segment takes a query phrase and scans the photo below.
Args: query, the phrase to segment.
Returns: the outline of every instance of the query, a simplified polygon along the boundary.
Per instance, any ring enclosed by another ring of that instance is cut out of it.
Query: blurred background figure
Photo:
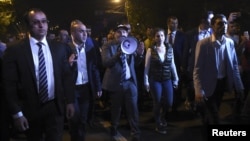
[[[207,21],[209,22],[209,26],[211,26],[211,20],[214,16],[214,12],[212,11],[207,11]]]
[[[146,50],[153,45],[153,39],[154,37],[153,32],[153,28],[151,27],[147,27],[146,32],[146,39],[144,41],[145,48]]]
[[[70,38],[68,31],[64,29],[61,29],[61,31],[60,29],[57,37],[57,40],[63,43],[67,43],[68,44],[69,43],[71,39]]]
[[[5,43],[0,40],[0,58],[2,58],[4,52],[7,46],[6,47],[6,43]]]
[[[250,107],[249,109],[250,103],[250,93],[249,95],[250,87],[250,44],[249,35],[244,35],[244,33],[242,38],[245,38],[246,41],[244,45],[244,50],[242,54],[241,60],[242,70],[242,78],[243,84],[245,88],[244,92],[245,96],[244,106],[242,107],[241,112],[240,114],[244,124],[250,124]],[[244,31],[247,32],[249,31]],[[245,34],[247,34],[246,32]]]
[[[51,32],[48,32],[47,35],[47,40],[53,41],[51,40],[56,40],[56,36],[55,33]]]

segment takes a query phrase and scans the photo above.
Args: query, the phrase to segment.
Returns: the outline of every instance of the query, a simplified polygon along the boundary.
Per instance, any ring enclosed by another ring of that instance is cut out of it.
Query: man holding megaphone
[[[119,135],[117,130],[119,123],[122,105],[125,104],[126,112],[130,127],[131,131],[131,137],[133,141],[140,141],[140,130],[138,125],[139,119],[139,114],[137,104],[138,95],[137,86],[137,82],[135,70],[135,65],[137,65],[143,61],[144,46],[138,43],[136,39],[132,37],[128,37],[128,28],[124,25],[120,25],[115,28],[114,40],[103,45],[102,49],[103,49],[101,54],[102,58],[103,66],[106,68],[104,76],[102,85],[103,89],[107,90],[110,95],[111,103],[111,134],[114,139]]]

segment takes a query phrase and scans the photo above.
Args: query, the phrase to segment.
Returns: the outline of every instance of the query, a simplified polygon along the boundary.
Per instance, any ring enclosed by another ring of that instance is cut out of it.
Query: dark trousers
[[[216,83],[216,87],[214,92],[212,96],[206,98],[202,104],[198,105],[198,107],[197,107],[201,114],[202,118],[204,124],[219,124],[219,109],[224,95],[226,80],[225,78],[223,79],[218,79]]]
[[[112,92],[108,93],[110,94],[111,102],[111,126],[116,130],[119,124],[120,117],[123,104],[125,104],[127,119],[130,125],[131,133],[132,135],[136,135],[140,134],[139,125],[138,127],[139,119],[139,113],[137,104],[138,96],[137,88],[133,81],[129,80],[127,81],[126,81],[121,84],[122,89],[120,91]]]
[[[243,121],[240,121],[244,124],[250,124],[250,107],[249,109],[250,105],[250,95],[247,95],[246,99],[245,100],[244,105],[242,109],[241,116],[241,120]]]
[[[89,112],[90,102],[92,100],[92,96],[90,90],[90,86],[87,82],[87,84],[76,86],[75,93],[75,104],[74,102],[75,109],[75,113],[73,118],[69,120],[69,127],[70,131],[71,141],[84,141],[85,139],[86,129],[86,125],[88,117]]]
[[[63,131],[64,120],[64,116],[63,115],[59,113],[58,109],[54,101],[50,101],[42,105],[41,109],[37,111],[38,113],[36,117],[32,119],[28,119],[29,123],[29,131],[28,129],[26,133],[27,137],[27,141],[62,141]]]
[[[0,114],[1,114],[0,119],[0,141],[9,141],[10,139],[10,132],[11,118],[13,117],[11,117],[7,107],[6,100],[2,97],[0,101],[1,101]],[[3,93],[1,90],[0,92]]]

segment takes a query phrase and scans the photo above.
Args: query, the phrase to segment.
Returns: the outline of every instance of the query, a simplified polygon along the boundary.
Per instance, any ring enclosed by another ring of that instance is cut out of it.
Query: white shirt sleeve
[[[148,75],[150,66],[151,54],[151,48],[148,48],[146,53],[145,62],[144,77],[144,85],[149,85]]]

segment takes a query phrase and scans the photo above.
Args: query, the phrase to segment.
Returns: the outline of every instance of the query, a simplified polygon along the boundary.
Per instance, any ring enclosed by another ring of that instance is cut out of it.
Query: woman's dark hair
[[[160,31],[162,31],[164,34],[165,36],[165,30],[162,28],[157,27],[153,29],[152,32],[153,38],[154,38],[156,33]],[[156,45],[156,43],[153,39],[153,45]]]
[[[153,29],[153,38],[157,32],[162,31],[163,31],[165,35],[165,30],[162,28],[157,27]]]

